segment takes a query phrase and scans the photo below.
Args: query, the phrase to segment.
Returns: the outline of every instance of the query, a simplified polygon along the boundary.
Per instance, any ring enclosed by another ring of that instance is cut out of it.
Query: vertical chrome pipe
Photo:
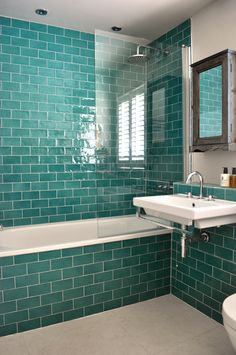
[[[181,225],[181,229],[183,230],[181,237],[181,256],[182,258],[186,257],[187,253],[187,237],[185,232],[183,231],[186,230],[186,226],[185,225]]]

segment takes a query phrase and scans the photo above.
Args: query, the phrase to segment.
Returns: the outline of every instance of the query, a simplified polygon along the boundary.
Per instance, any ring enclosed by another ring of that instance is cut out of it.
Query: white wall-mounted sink
[[[134,198],[133,201],[134,206],[140,207],[144,209],[147,215],[156,217],[181,224],[188,225],[188,226],[194,224],[195,227],[200,229],[232,223],[236,223],[236,202],[232,202],[230,201],[217,199],[213,200],[204,199],[200,199],[193,197],[188,197],[183,194],[175,194],[173,195],[168,195]]]

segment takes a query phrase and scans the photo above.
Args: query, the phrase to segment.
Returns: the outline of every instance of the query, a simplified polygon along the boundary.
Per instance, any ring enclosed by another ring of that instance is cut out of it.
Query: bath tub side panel
[[[169,293],[170,289],[170,234],[133,239],[66,249],[29,254],[4,257],[0,258],[0,336],[21,332],[81,317],[153,298]]]

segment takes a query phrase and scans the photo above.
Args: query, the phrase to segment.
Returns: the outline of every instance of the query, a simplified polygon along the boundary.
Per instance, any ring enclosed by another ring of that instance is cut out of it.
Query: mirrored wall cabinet
[[[236,151],[236,66],[236,51],[229,50],[227,49],[191,65],[192,69],[192,115],[193,119],[192,126],[192,143],[191,152],[201,152],[218,149],[232,151]]]

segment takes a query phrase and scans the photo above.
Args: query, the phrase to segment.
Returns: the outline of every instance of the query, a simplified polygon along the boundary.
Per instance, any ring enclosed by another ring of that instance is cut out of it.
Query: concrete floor
[[[0,354],[13,355],[107,355],[222,355],[236,355],[222,326],[173,296],[169,295],[133,305],[87,317],[27,332],[0,338]]]

